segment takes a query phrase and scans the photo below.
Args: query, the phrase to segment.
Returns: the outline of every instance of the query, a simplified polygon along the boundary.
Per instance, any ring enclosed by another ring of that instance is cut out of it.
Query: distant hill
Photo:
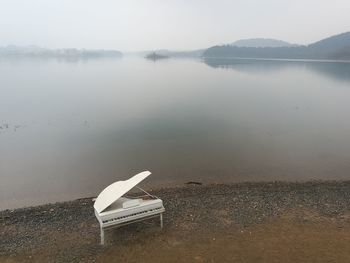
[[[232,46],[243,47],[252,47],[256,48],[263,47],[287,47],[296,46],[296,45],[280,40],[265,38],[255,38],[251,39],[246,39],[238,40],[231,44]]]
[[[330,37],[306,46],[273,47],[241,47],[229,45],[216,46],[206,49],[202,56],[205,57],[222,58],[229,57],[254,58],[299,59],[325,59],[346,60],[350,60],[350,32],[346,32],[335,36]]]
[[[350,32],[346,32],[348,33],[343,33],[332,37],[321,40],[312,44],[308,46],[308,48],[313,50],[313,52],[321,54],[328,53],[332,59],[343,59],[350,60]]]
[[[10,45],[5,47],[0,47],[0,57],[25,57],[48,58],[52,57],[61,58],[81,58],[104,57],[120,57],[123,55],[120,51],[112,50],[99,50],[77,49],[72,48],[62,49],[51,49],[43,48],[35,46],[22,46]]]

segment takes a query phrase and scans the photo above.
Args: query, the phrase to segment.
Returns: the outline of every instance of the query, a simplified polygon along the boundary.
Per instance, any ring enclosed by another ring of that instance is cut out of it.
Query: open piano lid
[[[135,175],[129,179],[124,181],[118,181],[110,185],[103,190],[98,196],[94,204],[94,207],[97,212],[100,213],[126,193],[146,178],[152,173],[148,171],[145,171]]]

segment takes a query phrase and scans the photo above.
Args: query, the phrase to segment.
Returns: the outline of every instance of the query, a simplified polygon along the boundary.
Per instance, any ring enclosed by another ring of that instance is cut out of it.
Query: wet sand
[[[159,189],[151,191],[164,200],[166,211],[164,215],[164,228],[160,230],[159,221],[155,219],[108,231],[107,236],[108,244],[103,247],[99,245],[99,227],[93,212],[91,198],[16,210],[0,211],[0,262],[350,262],[350,180],[340,182],[315,182],[293,183],[282,182],[270,183],[254,183],[203,185],[188,185],[183,187]]]

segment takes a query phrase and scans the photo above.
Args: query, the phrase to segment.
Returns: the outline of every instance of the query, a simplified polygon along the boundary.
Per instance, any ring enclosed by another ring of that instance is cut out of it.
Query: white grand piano
[[[118,181],[105,188],[97,197],[94,204],[95,215],[99,222],[101,234],[101,244],[104,245],[104,231],[108,228],[118,227],[124,225],[136,222],[155,217],[160,216],[160,224],[163,228],[163,221],[162,214],[165,210],[162,200],[148,193],[144,190],[136,186],[138,184],[152,173],[148,171],[144,171],[124,181]],[[130,197],[122,196],[135,187],[137,187],[146,195],[134,197]]]

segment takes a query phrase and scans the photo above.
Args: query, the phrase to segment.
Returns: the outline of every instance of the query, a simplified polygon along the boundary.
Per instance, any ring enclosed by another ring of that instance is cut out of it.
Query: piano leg
[[[160,215],[160,227],[163,228],[163,216],[161,212]]]
[[[100,230],[101,244],[102,245],[106,244],[105,243],[104,232],[104,230],[101,226]]]

